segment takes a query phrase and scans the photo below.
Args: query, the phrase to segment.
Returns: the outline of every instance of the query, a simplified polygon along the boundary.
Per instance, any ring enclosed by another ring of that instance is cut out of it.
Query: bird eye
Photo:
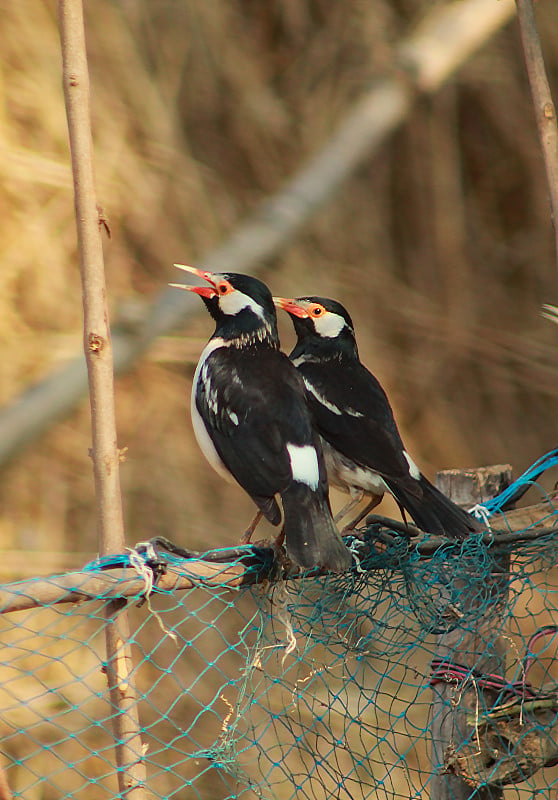
[[[226,282],[222,282],[217,287],[219,294],[223,295],[227,293],[229,290],[229,286]]]
[[[312,315],[312,316],[317,317],[322,315],[325,311],[325,309],[321,306],[314,306],[311,311]]]

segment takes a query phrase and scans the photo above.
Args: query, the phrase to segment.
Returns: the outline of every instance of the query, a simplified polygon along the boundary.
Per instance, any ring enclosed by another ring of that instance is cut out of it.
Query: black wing
[[[348,364],[333,360],[322,363],[309,361],[301,363],[298,368],[305,381],[311,407],[320,433],[334,448],[362,467],[369,468],[386,478],[398,481],[409,481],[409,464],[404,455],[404,446],[399,433],[388,398],[377,379],[360,363]]]
[[[241,486],[253,497],[270,497],[285,490],[291,484],[292,475],[287,443],[320,447],[318,438],[313,428],[303,382],[284,353],[266,348],[252,348],[245,350],[228,347],[217,350],[210,355],[200,375],[196,392],[196,404],[219,456]],[[319,457],[322,488],[327,492],[327,480],[321,457]]]

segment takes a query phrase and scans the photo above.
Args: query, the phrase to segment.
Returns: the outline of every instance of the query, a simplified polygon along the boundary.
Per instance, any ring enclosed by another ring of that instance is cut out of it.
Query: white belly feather
[[[341,490],[352,494],[355,489],[359,489],[371,494],[379,495],[390,491],[381,476],[368,469],[363,469],[337,451],[326,441],[322,438],[322,443],[326,467],[330,484]]]
[[[193,379],[191,399],[191,415],[194,434],[200,448],[209,463],[218,474],[229,482],[235,482],[233,477],[222,461],[210,437],[203,419],[198,410],[196,404],[196,395],[198,384],[201,379],[201,372],[208,357],[216,350],[220,348],[229,346],[229,343],[221,338],[215,338],[210,340],[202,352],[195,371]]]

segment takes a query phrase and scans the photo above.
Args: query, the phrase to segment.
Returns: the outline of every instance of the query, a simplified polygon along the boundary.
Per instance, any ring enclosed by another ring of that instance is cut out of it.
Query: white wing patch
[[[290,459],[292,476],[295,481],[306,484],[311,489],[317,489],[319,484],[319,468],[316,450],[312,445],[302,445],[287,444],[287,449]]]
[[[303,376],[303,380],[307,390],[315,397],[318,402],[330,411],[338,415],[342,415],[342,410],[333,404],[329,402],[326,398],[321,395],[307,378]]]
[[[203,384],[207,403],[209,409],[216,417],[218,414],[218,408],[217,391],[212,387],[207,363],[204,363],[200,373],[198,382]],[[196,382],[195,386],[197,386]]]
[[[411,476],[417,480],[419,480],[421,476],[420,470],[416,464],[407,452],[407,451],[403,450],[403,454],[408,464],[409,468],[409,472]]]
[[[243,384],[242,383],[237,371],[234,367],[231,371],[230,375],[230,379],[233,384],[241,386]]]

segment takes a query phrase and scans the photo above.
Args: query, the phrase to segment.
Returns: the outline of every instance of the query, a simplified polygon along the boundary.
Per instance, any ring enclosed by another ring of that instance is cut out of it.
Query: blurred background
[[[558,328],[540,316],[541,303],[558,301],[558,279],[546,185],[517,25],[515,19],[482,47],[436,95],[420,99],[396,133],[340,190],[282,253],[259,273],[275,293],[289,296],[315,293],[340,299],[354,317],[362,358],[388,391],[407,447],[429,478],[439,469],[510,462],[518,474],[557,442]],[[242,0],[100,0],[86,7],[99,202],[108,216],[113,237],[104,241],[112,321],[139,313],[175,277],[172,262],[197,263],[326,142],[353,102],[375,82],[398,68],[393,50],[435,6],[430,0],[344,0]],[[55,0],[1,2],[0,53],[0,403],[10,405],[23,390],[75,356],[81,348],[81,297]],[[193,370],[212,325],[200,302],[199,314],[173,336],[164,337],[116,384],[119,445],[128,448],[122,476],[128,542],[162,534],[192,549],[234,542],[252,516],[252,505],[239,488],[225,485],[204,461],[191,432],[189,401]],[[97,550],[88,402],[86,397],[75,412],[2,468],[0,544],[17,555],[2,568],[16,576],[66,568]],[[547,69],[554,87],[558,77],[558,5],[541,1],[538,11]],[[294,341],[287,318],[280,327],[286,350]],[[33,551],[55,554],[34,562]]]

